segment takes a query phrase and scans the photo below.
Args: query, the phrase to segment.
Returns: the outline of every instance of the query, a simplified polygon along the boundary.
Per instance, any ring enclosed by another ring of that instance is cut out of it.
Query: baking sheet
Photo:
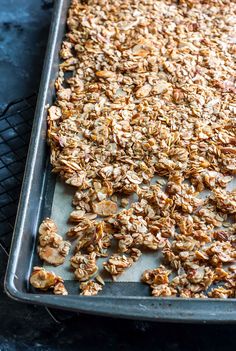
[[[235,299],[190,299],[170,297],[164,298],[155,298],[150,296],[148,286],[140,283],[107,283],[102,292],[96,296],[79,296],[78,291],[78,282],[74,280],[66,282],[66,286],[73,285],[73,291],[67,296],[56,295],[32,290],[29,284],[29,277],[34,265],[41,265],[36,249],[39,225],[43,218],[51,215],[51,207],[54,190],[55,178],[49,174],[48,159],[48,151],[46,147],[46,125],[47,115],[45,106],[52,104],[54,100],[54,84],[58,71],[59,58],[58,54],[65,31],[66,15],[70,0],[56,0],[49,38],[48,47],[39,92],[37,105],[22,190],[5,280],[5,290],[9,297],[22,302],[86,313],[98,314],[112,317],[140,319],[156,321],[193,323],[236,323]],[[61,216],[59,216],[59,205],[56,201],[58,189],[56,188],[53,204],[53,216],[55,214],[59,227],[63,231],[70,210],[60,205]],[[64,183],[61,193],[63,200],[69,207],[74,189],[65,188]],[[69,265],[65,263],[66,270],[62,274],[69,277]],[[108,289],[108,291],[104,296],[103,291]],[[61,233],[65,238],[65,232]],[[55,208],[58,215],[54,212]],[[63,197],[67,197],[68,201]]]

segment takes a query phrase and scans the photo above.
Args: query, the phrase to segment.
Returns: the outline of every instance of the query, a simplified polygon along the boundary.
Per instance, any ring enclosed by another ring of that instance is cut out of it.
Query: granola
[[[82,282],[80,285],[81,292],[80,295],[88,296],[92,296],[97,295],[97,294],[101,289],[102,291],[102,286],[99,284],[95,282],[90,280],[91,281]]]
[[[55,266],[60,265],[64,263],[65,259],[69,252],[71,244],[67,241],[63,240],[61,236],[57,234],[57,227],[53,220],[47,217],[41,224],[39,228],[39,238],[38,253],[40,258],[44,261]]]
[[[62,278],[61,277],[56,275],[52,272],[50,272],[46,271],[43,267],[34,267],[30,277],[30,281],[31,285],[35,288],[40,289],[45,291],[49,289],[53,289],[53,293],[58,295],[66,295],[68,294],[66,289],[63,283],[64,282]]]
[[[66,233],[72,239],[77,238],[76,250],[70,261],[77,279],[87,282],[81,284],[82,295],[94,295],[100,288],[90,278],[97,273],[97,258],[106,256],[108,247],[115,241],[118,249],[104,263],[104,269],[115,277],[134,264],[144,251],[162,252],[163,265],[143,273],[142,280],[151,286],[153,296],[208,297],[235,297],[236,290],[234,265],[236,258],[236,231],[234,222],[236,217],[236,191],[226,189],[236,172],[236,148],[235,59],[236,47],[234,35],[236,3],[229,0],[162,0],[88,1],[72,0],[67,22],[68,30],[60,52],[62,60],[56,84],[57,100],[48,110],[48,139],[51,149],[51,161],[54,171],[76,190],[73,202],[75,209],[68,220],[77,224]],[[41,231],[56,232],[55,228],[50,223]],[[128,195],[137,195],[137,200],[130,202]],[[97,216],[103,216],[103,221],[99,222]],[[162,178],[155,182],[156,175]]]
[[[119,275],[123,273],[125,269],[129,268],[132,264],[133,263],[133,259],[124,255],[120,255],[116,254],[109,257],[109,258],[105,263],[104,261],[103,265],[106,271],[108,271],[112,276],[114,278]]]
[[[67,290],[62,282],[57,283],[54,287],[53,292],[56,295],[68,295],[68,291]]]
[[[92,253],[88,255],[84,255],[79,252],[78,251],[71,259],[71,266],[74,270],[75,277],[80,281],[85,281],[92,277],[97,273],[98,269],[97,265],[96,264],[96,255],[93,251]]]

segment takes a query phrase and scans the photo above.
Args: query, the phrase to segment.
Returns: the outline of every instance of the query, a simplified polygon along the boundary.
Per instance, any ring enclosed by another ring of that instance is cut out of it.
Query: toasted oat
[[[105,283],[102,277],[98,274],[97,276],[96,274],[95,280],[96,278],[97,282],[104,286],[105,284]]]
[[[104,78],[111,78],[115,77],[115,73],[111,71],[110,71],[100,70],[102,71],[97,71],[96,74],[97,77]]]
[[[80,222],[84,217],[86,212],[83,210],[74,210],[76,211],[72,211],[70,215],[69,220],[71,222]]]
[[[89,219],[85,217],[84,218],[80,218],[82,219],[78,222],[80,223],[74,227],[70,228],[67,234],[68,237],[73,239],[81,236],[82,235],[86,234],[87,230],[89,232],[93,226],[93,222]]]
[[[94,203],[93,206],[93,211],[97,214],[101,216],[109,216],[114,214],[117,212],[118,208],[117,204],[112,201],[108,200],[104,200],[98,203]]]
[[[49,118],[51,120],[55,120],[60,119],[62,115],[61,110],[59,107],[55,106],[51,106],[48,110]]]

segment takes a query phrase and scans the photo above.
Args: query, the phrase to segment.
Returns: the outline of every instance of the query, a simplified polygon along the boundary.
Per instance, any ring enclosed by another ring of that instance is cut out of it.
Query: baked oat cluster
[[[32,286],[38,289],[44,290],[45,291],[49,289],[53,289],[53,293],[57,295],[68,295],[68,293],[63,283],[64,283],[63,279],[59,276],[55,275],[53,272],[49,272],[47,271],[42,267],[37,267],[37,266],[33,268],[33,271],[30,278],[30,282]]]
[[[39,238],[38,253],[40,258],[49,264],[56,266],[60,265],[64,263],[65,259],[69,252],[71,244],[67,241],[64,241],[62,237],[57,233],[57,227],[53,220],[47,217],[41,224],[39,228]]]
[[[59,174],[67,183],[75,187],[74,208],[69,220],[76,225],[68,231],[68,238],[77,240],[76,248],[71,263],[76,278],[83,282],[81,288],[84,295],[95,295],[102,287],[89,279],[97,274],[96,258],[108,256],[107,250],[113,242],[117,242],[117,250],[110,255],[104,263],[104,269],[115,277],[135,263],[145,251],[162,252],[162,265],[153,270],[146,270],[140,279],[150,285],[153,296],[210,297],[219,298],[236,297],[236,190],[230,190],[231,182],[236,172],[236,91],[235,64],[236,44],[235,37],[236,3],[229,0],[116,0],[72,0],[67,22],[68,29],[60,54],[62,60],[56,82],[57,100],[48,113],[48,138],[51,148],[51,161],[54,172]],[[131,201],[130,196],[135,194],[137,200]]]

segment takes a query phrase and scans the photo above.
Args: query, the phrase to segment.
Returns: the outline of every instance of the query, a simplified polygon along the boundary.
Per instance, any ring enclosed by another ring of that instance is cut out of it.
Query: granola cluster
[[[40,289],[45,291],[49,289],[53,289],[53,293],[59,295],[68,295],[68,293],[63,283],[64,283],[63,279],[59,276],[56,276],[53,272],[49,272],[47,271],[42,267],[37,267],[37,266],[33,268],[33,271],[31,275],[30,280],[31,285],[35,288]]]
[[[235,263],[236,259],[236,191],[226,189],[236,172],[236,140],[235,63],[236,45],[235,41],[236,3],[229,0],[139,0],[90,0],[86,1],[72,0],[67,22],[68,29],[60,54],[62,60],[56,84],[57,100],[48,113],[48,138],[51,148],[51,161],[53,168],[67,183],[75,187],[74,206],[70,221],[77,224],[67,233],[71,239],[77,238],[76,252],[70,261],[77,279],[84,281],[97,273],[96,258],[107,256],[107,250],[113,242],[117,242],[117,249],[104,264],[105,270],[115,277],[134,264],[144,251],[162,252],[163,264],[152,271],[148,270],[143,273],[142,281],[150,285],[154,296],[210,297],[236,297]],[[82,294],[92,294],[100,290],[93,281],[82,285]],[[136,200],[130,202],[130,195],[136,196]],[[97,216],[102,217],[103,221],[96,221]]]
[[[47,217],[41,224],[39,228],[39,238],[38,253],[40,258],[44,261],[52,265],[56,266],[60,265],[64,263],[65,259],[69,252],[71,244],[67,241],[64,241],[62,237],[57,234],[57,227],[53,220]]]

